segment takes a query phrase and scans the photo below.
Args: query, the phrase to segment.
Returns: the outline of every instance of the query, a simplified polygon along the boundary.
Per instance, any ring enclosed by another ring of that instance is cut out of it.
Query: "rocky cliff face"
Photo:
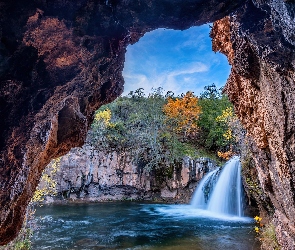
[[[94,110],[104,103],[111,101],[122,92],[123,82],[122,71],[126,46],[137,41],[145,32],[160,27],[181,29],[217,20],[229,14],[230,18],[214,28],[215,48],[228,54],[232,67],[232,72],[227,84],[226,90],[234,104],[239,117],[255,141],[252,146],[254,159],[259,179],[264,191],[268,194],[274,207],[274,219],[280,244],[286,249],[293,249],[295,236],[295,197],[294,193],[295,173],[295,124],[294,104],[295,100],[294,77],[294,1],[270,0],[234,1],[224,0],[168,0],[138,0],[134,1],[124,0],[95,1],[89,0],[70,1],[20,0],[10,1],[0,0],[0,101],[1,105],[0,138],[0,202],[1,206],[0,219],[0,244],[4,244],[14,237],[20,228],[26,207],[38,183],[42,171],[52,158],[66,153],[71,147],[82,145]]]
[[[207,158],[203,158],[195,159],[185,158],[182,164],[176,167],[172,167],[161,170],[147,171],[144,167],[139,164],[134,164],[128,152],[120,154],[116,152],[106,153],[96,151],[86,144],[81,148],[74,148],[67,154],[59,159],[58,170],[52,178],[57,183],[56,188],[57,195],[53,200],[47,196],[47,202],[59,201],[64,200],[77,202],[90,201],[123,200],[150,200],[166,202],[189,202],[197,183],[205,174],[217,167],[215,162]],[[40,182],[40,189],[47,183]],[[51,170],[49,166],[47,171],[49,176]]]
[[[239,118],[254,141],[250,145],[259,181],[262,187],[262,191],[267,195],[271,202],[270,206],[274,206],[272,220],[276,227],[276,232],[278,240],[283,249],[293,249],[295,245],[295,188],[294,160],[295,150],[294,144],[295,120],[294,63],[294,47],[295,41],[292,35],[294,31],[293,13],[295,5],[291,2],[275,1],[259,1],[249,4],[230,17],[215,23],[212,33],[215,43],[215,50],[219,50],[227,55],[232,66],[232,70],[225,89],[234,105]]]

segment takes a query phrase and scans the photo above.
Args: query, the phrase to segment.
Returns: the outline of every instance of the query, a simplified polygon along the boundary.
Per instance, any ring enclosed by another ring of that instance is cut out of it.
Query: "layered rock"
[[[51,177],[56,183],[56,191],[58,195],[53,200],[47,197],[47,202],[72,201],[76,202],[91,201],[122,200],[155,200],[165,202],[183,202],[188,203],[191,197],[197,183],[205,174],[217,167],[216,163],[208,158],[201,158],[195,159],[185,158],[182,164],[172,167],[150,171],[146,170],[143,165],[134,163],[129,152],[123,153],[112,152],[106,153],[96,151],[86,144],[81,148],[74,148],[66,155],[60,158],[58,162],[58,171]],[[45,172],[50,175],[51,170],[50,166]],[[40,182],[40,189],[47,184]]]

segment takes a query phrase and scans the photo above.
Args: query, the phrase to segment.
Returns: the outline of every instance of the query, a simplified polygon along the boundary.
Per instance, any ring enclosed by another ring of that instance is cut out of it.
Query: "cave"
[[[253,140],[251,147],[258,176],[262,187],[274,207],[272,220],[276,227],[276,236],[283,249],[291,249],[295,244],[295,162],[295,126],[294,47],[295,43],[294,30],[294,2],[285,0],[250,0],[246,1],[212,0],[208,1],[200,0],[134,0],[86,0],[72,1],[20,0],[12,1],[0,0],[0,92],[1,113],[0,174],[0,245],[4,245],[15,237],[21,227],[27,206],[39,181],[42,171],[51,159],[65,154],[73,147],[82,145],[96,109],[102,105],[112,101],[123,92],[124,81],[122,75],[126,49],[129,44],[134,44],[147,32],[158,28],[183,29],[208,23],[214,22],[211,34],[213,50],[224,53],[232,67],[225,90],[235,107],[237,115]]]

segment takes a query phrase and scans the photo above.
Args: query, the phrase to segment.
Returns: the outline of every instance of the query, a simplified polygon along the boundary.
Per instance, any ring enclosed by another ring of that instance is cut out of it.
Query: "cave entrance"
[[[188,151],[192,151],[192,145],[197,140],[196,131],[188,132],[183,135],[171,129],[175,124],[170,125],[165,122],[163,111],[166,101],[163,97],[156,101],[132,100],[122,97],[112,103],[104,105],[97,111],[86,143],[82,149],[73,149],[66,155],[53,164],[53,169],[46,171],[56,171],[56,164],[60,169],[56,177],[59,181],[57,193],[66,194],[66,198],[81,198],[102,195],[105,186],[109,188],[108,192],[118,184],[124,188],[119,190],[128,198],[125,193],[131,193],[144,187],[139,186],[133,175],[141,176],[145,169],[156,169],[154,176],[164,176],[164,178],[153,178],[154,184],[147,184],[156,186],[168,176],[170,178],[174,173],[179,176],[179,160],[181,155],[187,156]],[[173,92],[176,97],[191,90],[198,97],[203,91],[205,86],[215,84],[218,89],[224,86],[230,72],[230,67],[226,57],[222,54],[213,52],[211,48],[210,25],[203,25],[198,27],[193,27],[184,31],[160,29],[147,33],[134,45],[130,45],[127,49],[125,64],[123,75],[126,81],[123,96],[127,96],[129,92],[142,88],[146,96],[154,90],[161,87],[164,94],[169,91]],[[217,113],[221,114],[226,104],[221,100],[214,106],[220,106]],[[217,145],[208,145],[208,150],[215,151]],[[158,157],[159,152],[165,152],[165,159]],[[220,131],[221,137],[225,132],[217,127],[215,132]],[[201,113],[191,113],[191,117],[197,117]],[[174,157],[173,152],[177,151],[180,156]],[[201,139],[207,137],[205,132]],[[171,166],[164,169],[160,166]],[[178,148],[186,149],[178,152]],[[126,191],[124,185],[130,188]],[[200,109],[205,113],[201,105]],[[51,176],[51,172],[46,173]]]
[[[61,194],[66,193],[66,198],[81,198],[100,194],[102,186],[127,185],[138,190],[137,181],[132,181],[132,175],[142,174],[146,166],[151,168],[157,165],[170,166],[176,159],[171,160],[170,154],[180,147],[189,147],[185,150],[191,150],[186,142],[192,140],[194,143],[195,138],[182,136],[176,137],[174,131],[170,131],[170,125],[165,123],[165,118],[162,111],[165,103],[164,97],[157,101],[131,101],[121,98],[112,103],[103,106],[96,112],[93,124],[86,143],[82,149],[74,149],[52,165],[58,164],[61,170],[57,174],[59,183],[57,192]],[[158,29],[145,34],[136,44],[130,45],[127,49],[125,64],[123,75],[126,81],[123,96],[128,95],[132,91],[142,88],[146,96],[154,90],[161,87],[164,94],[169,91],[173,92],[176,97],[191,90],[198,97],[203,91],[205,86],[215,84],[218,89],[224,86],[230,72],[230,67],[226,57],[222,54],[213,52],[211,48],[210,25],[203,25],[182,31],[162,29]],[[154,175],[164,176],[173,174],[172,168],[166,168],[164,173],[160,167]],[[167,159],[163,160],[155,157],[167,147]],[[136,162],[137,169],[124,170],[126,166],[132,168],[131,162]],[[158,183],[165,180],[159,178],[154,180]],[[208,145],[208,149],[212,150],[212,146]],[[182,152],[178,153],[184,155],[188,152]],[[176,172],[180,169],[176,166]],[[126,190],[120,190],[125,194]],[[54,166],[53,170],[46,171],[56,171]]]
[[[211,48],[211,41],[209,36],[210,28],[208,24],[183,31],[160,29],[147,33],[135,44],[128,46],[123,74],[125,81],[125,90],[122,96],[112,103],[104,105],[96,112],[94,122],[86,143],[82,148],[74,148],[66,155],[52,163],[46,175],[50,177],[55,170],[58,198],[75,201],[106,201],[110,200],[129,201],[139,200],[154,201],[159,201],[188,203],[191,196],[191,189],[183,189],[190,183],[197,180],[196,169],[191,168],[196,162],[187,166],[193,174],[185,179],[183,172],[184,167],[182,155],[192,151],[193,138],[178,136],[170,129],[170,125],[165,123],[163,112],[164,98],[150,101],[130,98],[125,98],[130,92],[142,88],[146,97],[161,86],[164,94],[169,91],[173,92],[176,97],[191,90],[198,97],[203,91],[205,86],[215,84],[218,89],[224,86],[230,72],[230,67],[225,56],[219,53],[214,53]],[[100,211],[112,212],[112,217],[115,221],[113,206],[102,204],[92,206],[85,205],[81,212],[81,218],[89,211],[88,217],[92,217],[99,206]],[[213,161],[207,160],[203,167],[208,171],[213,165]],[[43,247],[47,238],[39,242],[35,239],[35,243]],[[135,205],[135,210],[137,214],[145,213]],[[124,203],[119,210],[120,217],[126,206]],[[135,203],[126,203],[129,210]],[[175,197],[177,192],[181,193],[180,197]],[[42,210],[45,214],[53,212]],[[164,182],[170,183],[163,187]],[[128,227],[128,223],[121,224]],[[193,157],[191,154],[185,157]],[[177,187],[175,183],[181,183]],[[72,244],[66,242],[60,244]],[[134,219],[133,214],[130,220]],[[38,209],[41,214],[42,209]],[[46,231],[42,234],[46,236]],[[84,244],[81,240],[80,244]]]
[[[98,196],[104,197],[102,190],[106,187],[110,189],[106,193],[112,192],[116,185],[121,185],[119,194],[127,199],[134,196],[126,194],[136,194],[141,189],[148,191],[159,188],[166,178],[183,179],[181,171],[183,158],[187,156],[193,159],[205,156],[203,151],[195,149],[197,145],[211,152],[216,159],[216,152],[221,149],[225,151],[229,149],[229,143],[221,141],[228,128],[223,124],[212,125],[230,103],[221,97],[211,99],[206,97],[202,104],[198,104],[200,109],[196,111],[189,110],[190,120],[185,121],[186,125],[192,123],[197,124],[196,117],[200,117],[201,109],[204,117],[198,128],[191,127],[189,132],[183,129],[179,134],[179,125],[173,120],[171,124],[166,122],[168,115],[162,112],[169,99],[164,96],[167,91],[173,92],[175,97],[190,91],[197,97],[204,91],[204,87],[215,84],[217,90],[224,86],[230,71],[230,67],[225,56],[219,53],[214,53],[211,48],[210,31],[210,25],[197,26],[183,31],[160,29],[147,33],[135,44],[128,46],[123,74],[126,82],[123,95],[111,103],[104,105],[96,111],[93,124],[86,143],[82,149],[74,149],[61,159],[60,184],[58,192],[62,194],[66,194],[66,198],[73,197],[77,199],[85,197]],[[151,93],[160,87],[163,91],[159,98],[149,97]],[[150,179],[141,183],[141,177],[144,173],[146,168]],[[137,92],[134,98],[128,94],[141,88],[141,92]],[[70,159],[74,159],[71,164],[62,164]],[[187,182],[191,181],[188,177]]]

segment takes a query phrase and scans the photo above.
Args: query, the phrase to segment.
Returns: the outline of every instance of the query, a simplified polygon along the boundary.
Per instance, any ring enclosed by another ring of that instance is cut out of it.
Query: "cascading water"
[[[204,209],[206,209],[207,208],[207,204],[210,192],[214,183],[214,179],[216,179],[216,174],[218,171],[218,169],[217,169],[210,172],[202,178],[197,188],[191,201],[191,205],[197,208]]]
[[[219,176],[215,176],[218,174],[218,170],[211,171],[203,178],[197,188],[192,200],[191,205],[197,208],[201,208],[216,214],[220,214],[243,217],[243,208],[241,176],[241,167],[239,157],[235,156],[225,164]]]
[[[253,230],[253,218],[241,217],[241,183],[239,158],[234,158],[224,166],[223,170],[217,169],[207,174],[201,181],[195,193],[192,205],[180,204],[113,203],[82,204],[68,207],[59,205],[47,206],[37,209],[38,227],[38,233],[33,235],[33,249],[92,249],[99,247],[117,249],[169,249],[224,249],[228,248],[239,249],[260,249],[260,245],[254,240],[257,235]],[[101,224],[107,225],[101,230]]]

